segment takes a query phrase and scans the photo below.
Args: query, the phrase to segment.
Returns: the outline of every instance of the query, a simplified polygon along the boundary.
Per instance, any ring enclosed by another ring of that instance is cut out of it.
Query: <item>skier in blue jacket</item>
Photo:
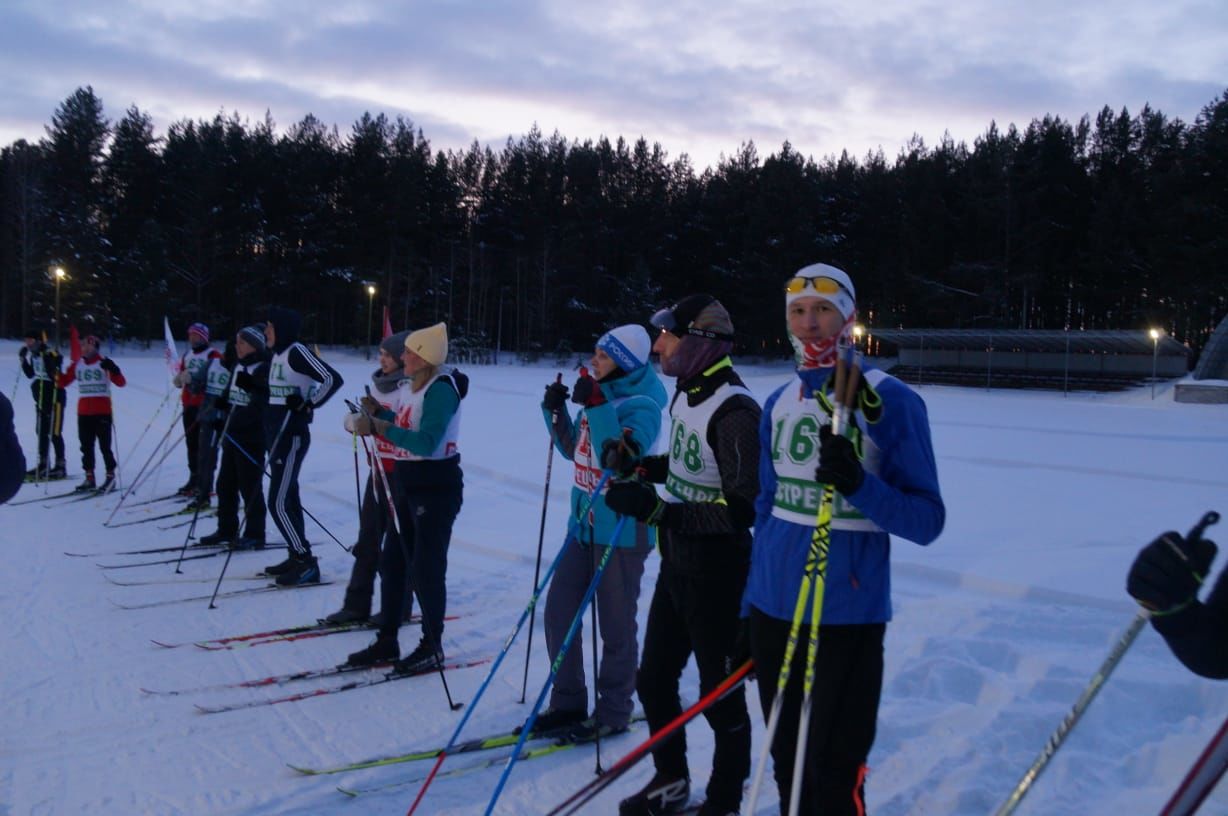
[[[542,404],[543,415],[557,449],[575,465],[565,552],[553,577],[545,600],[544,623],[549,658],[553,663],[607,545],[615,547],[597,589],[596,599],[603,650],[596,684],[598,701],[592,718],[588,718],[581,636],[578,632],[557,673],[549,708],[538,716],[535,727],[541,731],[572,728],[573,736],[589,736],[598,729],[603,734],[626,730],[632,713],[638,655],[636,612],[645,560],[656,543],[656,529],[628,517],[616,541],[612,540],[618,518],[600,494],[590,503],[590,495],[602,477],[601,457],[604,443],[625,438],[634,451],[652,453],[660,428],[668,394],[649,362],[652,341],[644,327],[626,324],[606,332],[598,339],[591,363],[592,373],[583,372],[570,393],[571,401],[583,406],[573,420],[566,407],[568,388],[560,383],[548,384]]]
[[[940,534],[945,520],[925,404],[906,384],[876,369],[866,369],[845,436],[831,435],[829,400],[818,400],[818,393],[831,394],[838,344],[848,341],[856,315],[856,294],[846,272],[822,263],[800,269],[785,285],[786,320],[796,356],[796,375],[766,400],[760,427],[760,481],[750,572],[743,600],[743,615],[749,617],[749,647],[755,663],[761,704],[766,717],[771,708],[824,483],[835,487],[830,542],[800,812],[837,816],[864,814],[865,763],[874,739],[882,680],[885,625],[891,618],[889,559],[891,534],[926,546]],[[806,604],[800,646],[795,653],[772,751],[775,777],[783,804],[789,802],[810,622],[810,604]]]

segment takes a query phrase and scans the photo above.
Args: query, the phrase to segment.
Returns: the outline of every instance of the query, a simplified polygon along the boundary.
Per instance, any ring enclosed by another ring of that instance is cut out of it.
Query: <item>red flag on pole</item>
[[[69,337],[70,343],[70,358],[73,363],[81,358],[82,354],[80,339],[78,331],[75,325],[70,325],[70,333]]]
[[[391,326],[388,306],[383,306],[383,320],[382,339],[386,339],[394,333]]]

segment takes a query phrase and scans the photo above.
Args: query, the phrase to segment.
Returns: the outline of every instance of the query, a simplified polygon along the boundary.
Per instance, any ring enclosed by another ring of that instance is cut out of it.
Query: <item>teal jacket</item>
[[[568,533],[584,543],[611,544],[621,547],[656,546],[656,529],[642,524],[625,524],[617,541],[610,542],[618,516],[606,506],[603,496],[593,501],[591,514],[584,512],[589,505],[589,491],[599,478],[601,449],[606,440],[621,438],[624,429],[629,429],[634,443],[646,454],[652,452],[662,425],[662,415],[668,401],[667,392],[651,365],[646,365],[629,374],[599,384],[607,402],[594,407],[582,407],[573,418],[564,410],[559,410],[556,422],[551,412],[543,408],[542,413],[555,446],[565,458],[577,463],[571,494]],[[580,437],[581,420],[587,420],[590,441],[586,444]]]

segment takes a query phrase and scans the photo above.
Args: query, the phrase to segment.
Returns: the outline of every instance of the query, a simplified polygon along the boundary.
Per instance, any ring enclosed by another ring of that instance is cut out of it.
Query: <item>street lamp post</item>
[[[61,344],[60,321],[60,284],[66,273],[62,267],[56,266],[52,270],[55,281],[55,340],[57,352],[60,348]]]
[[[1151,379],[1151,399],[1155,399],[1155,391],[1157,375],[1158,347],[1158,341],[1161,336],[1162,332],[1157,329],[1153,328],[1149,330],[1149,335],[1153,341],[1153,363]]]
[[[376,287],[372,284],[368,284],[366,288],[369,302],[368,309],[368,321],[365,346],[366,346],[366,358],[370,360],[370,341],[372,330],[373,308],[373,299],[376,292]]]
[[[852,327],[852,333],[854,341],[854,348],[858,347],[865,332],[864,326],[858,323]]]

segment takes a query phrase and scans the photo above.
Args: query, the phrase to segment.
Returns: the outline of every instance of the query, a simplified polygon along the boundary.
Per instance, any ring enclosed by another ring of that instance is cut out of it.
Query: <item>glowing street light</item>
[[[373,299],[376,292],[376,287],[372,284],[368,284],[366,287],[369,302],[368,315],[368,323],[365,341],[366,351],[366,358],[370,359],[371,354],[370,349],[370,340],[372,332],[373,306]]]
[[[1155,399],[1155,385],[1157,376],[1158,342],[1163,333],[1161,330],[1152,327],[1149,331],[1149,335],[1153,342],[1153,366],[1151,378],[1151,399]]]
[[[853,324],[852,333],[854,340],[854,345],[856,346],[860,344],[862,338],[865,333],[865,327],[861,324]]]
[[[56,349],[59,350],[60,346],[60,282],[67,276],[65,271],[61,266],[56,266],[51,270],[55,281],[55,335]]]

